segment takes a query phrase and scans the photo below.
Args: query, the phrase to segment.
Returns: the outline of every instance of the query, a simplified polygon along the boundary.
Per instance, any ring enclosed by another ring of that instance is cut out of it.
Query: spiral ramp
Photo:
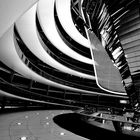
[[[5,33],[1,35],[0,42],[0,71],[1,75],[0,84],[1,102],[6,98],[6,103],[12,104],[12,100],[16,104],[18,104],[18,101],[23,103],[26,102],[28,103],[31,102],[39,104],[57,104],[61,105],[82,107],[88,104],[99,104],[104,105],[117,106],[121,99],[128,99],[128,97],[125,93],[123,94],[112,93],[107,91],[105,91],[98,87],[95,80],[95,75],[93,65],[99,65],[94,61],[93,61],[91,56],[90,49],[90,44],[87,38],[80,33],[75,24],[73,19],[72,8],[72,1],[68,0],[40,0],[38,1],[32,1],[28,5],[26,5],[24,10],[15,17],[13,17],[11,24],[7,21],[10,25],[10,26],[5,27]],[[124,51],[131,51],[130,49]],[[135,47],[136,50],[139,49]]]

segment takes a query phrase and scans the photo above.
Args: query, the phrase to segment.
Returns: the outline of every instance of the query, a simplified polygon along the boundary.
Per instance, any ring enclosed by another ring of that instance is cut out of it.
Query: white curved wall
[[[71,57],[77,60],[88,64],[92,64],[92,60],[79,54],[74,51],[68,46],[65,43],[60,36],[58,32],[55,24],[54,13],[54,4],[55,0],[40,0],[38,3],[37,12],[39,21],[44,32],[46,36],[56,48],[57,48],[62,52]],[[46,7],[47,5],[47,9]]]
[[[27,67],[21,60],[18,55],[16,51],[15,46],[13,39],[13,27],[11,27],[4,35],[1,39],[0,37],[0,60],[8,66],[17,72],[23,75],[27,78],[32,79],[41,83],[43,83],[51,86],[55,86],[59,88],[59,87],[64,89],[68,89],[76,91],[88,92],[88,91],[76,89],[76,88],[69,87],[61,84],[56,83],[52,81],[48,80],[37,74]],[[92,91],[91,93],[93,93]]]
[[[45,63],[49,64],[51,66],[64,72],[64,73],[68,73],[73,75],[90,79],[94,79],[94,76],[82,73],[75,70],[73,70],[65,66],[58,62],[54,59],[47,53],[46,52],[41,44],[37,35],[37,31],[35,22],[36,6],[35,4],[32,8],[16,21],[16,26],[20,35],[24,42],[31,51],[33,53],[40,59]],[[54,41],[57,41],[54,39],[53,37]]]
[[[26,11],[39,0],[0,0],[0,37],[2,36],[4,32],[6,32],[9,27],[10,29],[10,26],[15,22],[13,21],[17,21],[15,20]]]
[[[82,36],[78,30],[76,28],[73,22],[71,12],[71,0],[56,0],[56,8],[59,20],[60,20],[60,22],[65,30],[71,38],[75,40],[77,42],[85,47],[90,48],[90,45],[89,40]]]

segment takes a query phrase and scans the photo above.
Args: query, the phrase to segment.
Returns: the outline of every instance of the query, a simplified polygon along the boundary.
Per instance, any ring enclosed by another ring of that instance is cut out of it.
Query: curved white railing
[[[68,46],[65,43],[62,39],[59,34],[55,23],[54,14],[54,2],[56,1],[52,0],[40,0],[38,3],[37,9],[37,13],[40,24],[46,36],[54,46],[62,52],[69,56],[69,57],[73,57],[72,58],[77,60],[88,64],[92,64],[92,63],[91,59],[90,59],[79,54],[74,51]]]
[[[94,76],[93,76],[79,72],[75,70],[73,70],[65,66],[58,62],[54,59],[47,53],[46,52],[40,42],[38,37],[37,32],[35,20],[36,6],[33,7],[19,19],[16,22],[16,26],[19,33],[23,41],[26,45],[32,52],[34,54],[41,60],[45,63],[57,69],[58,69],[63,72],[66,73],[73,75],[90,79],[94,79]]]
[[[71,12],[71,0],[56,0],[56,8],[57,14],[61,24],[62,25],[64,29],[70,37],[80,44],[88,48],[90,48],[90,45],[88,39],[87,40],[84,36],[83,37],[80,33],[76,28],[73,22]]]

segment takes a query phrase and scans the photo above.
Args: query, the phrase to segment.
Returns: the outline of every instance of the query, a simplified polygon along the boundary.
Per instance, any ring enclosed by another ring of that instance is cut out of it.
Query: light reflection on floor
[[[55,123],[54,124],[53,117],[54,117],[60,114],[69,113],[71,113],[71,111],[57,110],[50,110],[46,111],[45,110],[41,111],[30,111],[6,114],[1,114],[0,117],[0,140],[89,140],[85,138],[77,135],[67,130],[62,128]]]

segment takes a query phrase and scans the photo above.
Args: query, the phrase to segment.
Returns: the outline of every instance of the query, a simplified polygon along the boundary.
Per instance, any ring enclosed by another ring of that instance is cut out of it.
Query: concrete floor
[[[54,117],[58,115],[67,113],[71,113],[73,111],[59,110],[47,110],[49,111],[44,110],[42,111],[30,111],[20,112],[1,114],[0,117],[0,140],[89,140],[85,138],[77,135],[67,130],[62,128],[56,124],[53,120]]]

